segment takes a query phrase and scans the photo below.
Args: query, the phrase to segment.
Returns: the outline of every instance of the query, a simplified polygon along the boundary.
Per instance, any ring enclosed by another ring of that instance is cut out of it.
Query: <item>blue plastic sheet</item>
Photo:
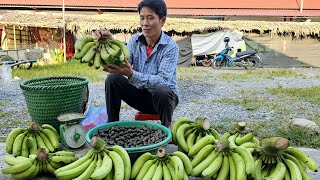
[[[102,104],[98,106],[90,105],[86,113],[85,114],[86,118],[81,121],[80,123],[88,130],[89,130],[97,126],[108,123],[108,116],[106,110],[106,104]]]

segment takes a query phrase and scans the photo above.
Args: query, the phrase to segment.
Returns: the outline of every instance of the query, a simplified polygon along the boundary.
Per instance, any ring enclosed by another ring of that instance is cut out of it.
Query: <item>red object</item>
[[[145,121],[146,120],[160,120],[160,116],[157,114],[145,114],[141,112],[137,112],[135,115],[135,120]]]
[[[145,114],[141,112],[137,112],[135,115],[135,120],[145,121],[148,120],[160,120],[160,116],[157,114]],[[170,124],[170,130],[172,126],[172,121]]]
[[[147,46],[147,56],[149,57],[152,52],[153,48],[152,46]]]

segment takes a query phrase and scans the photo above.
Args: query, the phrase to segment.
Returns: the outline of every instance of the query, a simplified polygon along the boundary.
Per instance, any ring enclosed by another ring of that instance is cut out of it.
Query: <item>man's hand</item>
[[[126,64],[122,67],[120,67],[114,64],[110,64],[103,66],[104,69],[103,70],[110,73],[116,73],[121,74],[128,77],[130,79],[132,77],[133,71],[132,67],[126,59],[125,62]]]
[[[100,39],[104,38],[113,39],[113,36],[111,32],[105,29],[100,29],[102,30],[96,30],[93,34],[94,37],[99,40]]]

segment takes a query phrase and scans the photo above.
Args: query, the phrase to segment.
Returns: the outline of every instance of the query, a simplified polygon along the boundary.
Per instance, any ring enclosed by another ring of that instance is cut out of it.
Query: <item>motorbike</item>
[[[231,66],[243,67],[246,69],[255,69],[261,65],[261,60],[259,56],[257,55],[258,51],[256,50],[252,50],[242,51],[239,49],[235,57],[230,57],[229,52],[233,51],[233,47],[230,47],[228,43],[229,43],[230,39],[229,37],[225,37],[224,40],[225,44],[225,49],[224,49],[213,58],[211,62],[211,66],[216,69],[219,69],[223,67],[233,67]]]

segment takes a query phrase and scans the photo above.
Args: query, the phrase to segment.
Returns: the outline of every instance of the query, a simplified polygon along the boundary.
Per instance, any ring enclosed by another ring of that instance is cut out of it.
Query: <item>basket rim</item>
[[[66,88],[82,86],[86,85],[89,83],[88,79],[84,77],[74,76],[49,76],[45,77],[42,77],[25,80],[23,80],[20,84],[21,89],[26,90],[52,90],[60,88]],[[39,81],[47,82],[53,80],[68,80],[66,79],[75,80],[79,80],[78,82],[74,82],[70,84],[66,85],[55,85],[49,86],[33,85],[29,85],[32,84],[34,82],[41,82]]]

